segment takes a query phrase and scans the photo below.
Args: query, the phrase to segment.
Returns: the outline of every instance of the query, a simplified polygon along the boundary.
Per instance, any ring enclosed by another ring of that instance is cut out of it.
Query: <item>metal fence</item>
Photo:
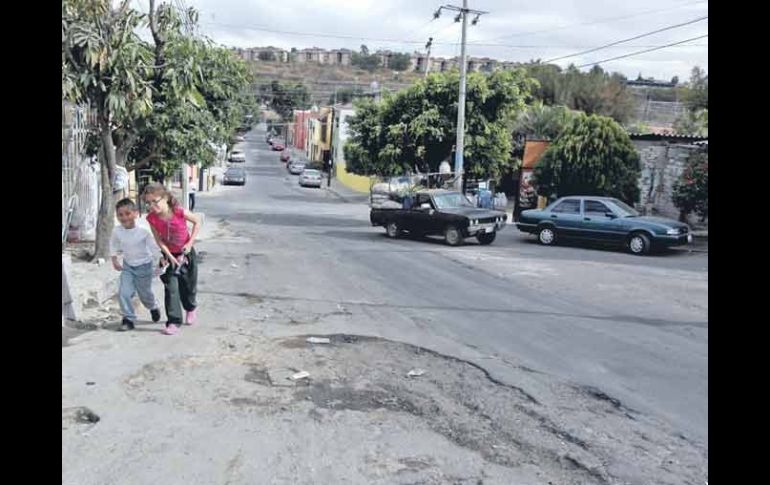
[[[67,240],[94,240],[100,195],[100,181],[99,164],[85,154],[85,146],[89,127],[93,126],[94,114],[89,108],[62,101],[62,234],[63,244]]]

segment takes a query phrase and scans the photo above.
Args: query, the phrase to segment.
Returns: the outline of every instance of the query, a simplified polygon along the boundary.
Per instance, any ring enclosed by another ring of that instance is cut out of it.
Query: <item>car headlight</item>
[[[667,232],[668,235],[675,235],[679,234],[679,229],[675,228],[670,228],[672,229],[668,229]]]

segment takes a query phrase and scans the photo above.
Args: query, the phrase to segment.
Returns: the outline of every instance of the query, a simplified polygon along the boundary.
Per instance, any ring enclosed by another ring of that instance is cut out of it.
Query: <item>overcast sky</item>
[[[357,49],[364,43],[373,51],[381,48],[405,52],[422,51],[429,36],[435,38],[432,55],[448,57],[459,55],[460,24],[453,21],[454,14],[446,10],[438,20],[431,21],[433,13],[442,2],[429,0],[174,0],[199,9],[201,30],[216,42],[230,46],[248,47],[272,45],[285,48],[298,47],[346,48]],[[487,11],[476,26],[468,26],[468,55],[515,61],[535,59],[549,60],[708,16],[708,2],[692,0],[651,0],[636,2],[612,0],[593,0],[571,1],[469,0],[469,8]],[[667,80],[676,75],[685,80],[695,65],[708,70],[708,37],[679,45],[601,64],[606,70],[618,71],[633,79],[641,72],[644,76]],[[562,66],[587,64],[708,34],[707,19],[597,51],[557,61]],[[461,5],[461,0],[454,0],[452,4]]]

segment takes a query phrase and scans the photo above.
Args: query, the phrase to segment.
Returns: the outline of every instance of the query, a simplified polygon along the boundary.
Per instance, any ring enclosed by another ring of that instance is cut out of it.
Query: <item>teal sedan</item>
[[[554,245],[560,239],[570,239],[591,241],[624,246],[633,254],[645,254],[656,248],[684,245],[692,242],[692,236],[688,225],[672,219],[658,217],[642,216],[634,209],[618,199],[606,197],[584,196],[572,196],[560,198],[542,210],[526,210],[522,212],[516,225],[520,231],[536,235],[542,245]]]

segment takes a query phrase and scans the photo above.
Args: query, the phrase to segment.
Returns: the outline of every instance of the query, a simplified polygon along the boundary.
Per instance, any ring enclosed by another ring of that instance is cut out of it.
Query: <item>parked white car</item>
[[[230,155],[229,160],[230,162],[235,163],[242,163],[246,161],[245,153],[241,151],[233,151]]]
[[[299,178],[299,185],[305,187],[321,187],[321,172],[317,170],[313,169],[304,169]]]

